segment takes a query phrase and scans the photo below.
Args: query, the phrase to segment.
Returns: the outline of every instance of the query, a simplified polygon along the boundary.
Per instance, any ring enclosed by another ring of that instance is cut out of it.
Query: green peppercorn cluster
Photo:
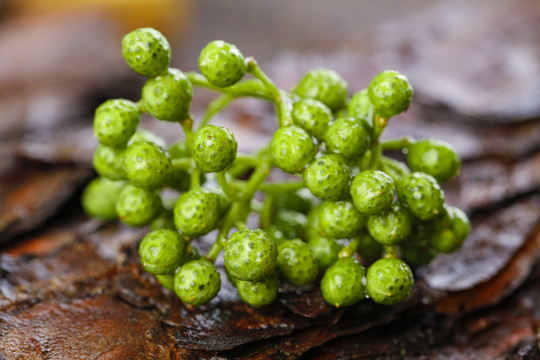
[[[96,109],[93,130],[99,143],[92,163],[99,176],[89,183],[82,196],[82,205],[89,216],[105,221],[118,219],[129,226],[150,228],[139,247],[141,266],[182,301],[193,306],[202,305],[217,297],[223,277],[215,262],[222,252],[224,264],[223,274],[235,285],[242,300],[256,308],[271,304],[279,295],[280,283],[306,288],[319,282],[323,298],[333,306],[350,306],[366,298],[381,304],[395,304],[406,299],[413,288],[413,268],[427,264],[439,253],[449,253],[459,248],[470,233],[470,223],[464,211],[447,204],[441,184],[459,175],[461,162],[456,150],[449,144],[439,140],[406,138],[382,141],[381,134],[391,118],[408,109],[414,91],[406,77],[396,71],[385,71],[375,76],[366,88],[351,94],[344,79],[331,69],[316,69],[305,74],[290,92],[279,89],[251,57],[245,57],[236,46],[220,40],[209,43],[199,55],[199,72],[184,72],[170,66],[171,50],[167,39],[155,29],[143,28],[127,34],[122,41],[122,53],[131,70],[147,78],[139,100],[109,99]],[[276,108],[277,128],[270,142],[253,154],[240,154],[234,133],[229,129],[211,124],[212,118],[237,97],[255,97],[272,102]],[[175,143],[169,144],[155,134],[138,128],[144,113],[160,120],[178,123],[184,132]],[[209,104],[201,119],[194,119],[189,112],[194,87],[206,88],[222,94]],[[209,236],[215,240],[210,249],[203,255],[196,240],[202,236]],[[406,156],[406,164],[387,157],[384,150],[401,150]],[[267,176],[273,171],[287,172],[288,181],[270,182]],[[260,222],[257,228],[247,228],[246,221],[255,212]]]

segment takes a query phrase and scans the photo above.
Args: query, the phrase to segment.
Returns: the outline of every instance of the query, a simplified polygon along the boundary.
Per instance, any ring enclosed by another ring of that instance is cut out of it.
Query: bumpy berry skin
[[[210,173],[215,172],[220,172],[232,164],[236,157],[237,151],[237,143],[232,132],[228,128],[211,125],[206,125],[199,129],[196,133],[193,140],[192,152],[193,158],[197,166],[204,172]]]
[[[353,180],[350,187],[350,193],[354,204],[357,210],[362,213],[368,215],[373,215],[387,211],[390,207],[393,201],[396,190],[394,182],[390,176],[383,172],[378,170],[366,170],[357,175]]]
[[[319,211],[321,232],[323,236],[339,239],[340,238],[348,238],[357,235],[358,233],[363,227],[365,223],[365,219],[358,211],[350,201],[340,201],[336,202],[326,201],[322,205]]]
[[[318,274],[318,265],[315,257],[311,251],[308,245],[299,239],[282,242],[279,246],[278,251],[277,266],[281,273],[287,280],[290,283],[295,286],[301,286],[309,284],[314,281]]]
[[[413,97],[413,90],[411,85],[405,76],[396,71],[388,70],[380,73],[373,78],[369,85],[368,90],[369,99],[374,108],[376,113],[383,118],[388,119],[408,109]]]
[[[170,45],[165,37],[157,30],[150,28],[139,28],[125,35],[122,40],[122,54],[128,65],[132,70],[144,76],[151,78],[161,74],[165,72],[169,65],[171,57],[171,50]]]
[[[177,229],[183,234],[187,236],[193,237],[205,235],[215,228],[219,219],[219,206],[217,197],[212,193],[207,190],[200,188],[196,188],[181,195],[177,201],[174,208],[174,222]]]
[[[297,126],[291,126],[278,129],[274,134],[271,144],[271,155],[275,165],[285,172],[290,173],[298,173],[302,171],[306,165],[312,161],[317,151],[317,149],[310,135],[303,129]]]
[[[263,306],[271,304],[277,297],[279,290],[279,280],[277,275],[271,275],[258,282],[246,281],[238,280],[236,286],[241,299],[252,307],[255,308],[259,308]]]
[[[102,145],[99,145],[94,153],[93,160],[93,167],[99,175],[114,180],[123,180],[127,179],[123,165],[123,159],[124,149]]]
[[[120,192],[128,184],[124,181],[116,181],[101,177],[98,177],[90,182],[85,189],[82,195],[82,205],[86,213],[91,217],[106,221],[110,221],[117,218],[116,211],[116,205]]]
[[[141,259],[141,263],[144,269],[149,273],[154,275],[163,274],[171,274],[176,270],[185,259],[186,255],[186,242],[177,231],[165,229],[151,231],[144,237],[139,246],[139,254]]]
[[[104,145],[116,147],[125,145],[129,139],[135,132],[140,120],[141,113],[138,104],[128,100],[122,99],[113,99],[103,102],[96,110],[93,125],[93,130],[94,134],[100,143]]]
[[[233,85],[242,79],[245,75],[247,71],[247,64],[244,56],[235,45],[220,40],[216,40],[209,43],[201,52],[199,59],[199,67],[201,72],[212,85],[220,87],[227,87]]]
[[[353,117],[359,120],[363,120],[367,121],[369,117],[370,107],[371,109],[371,104],[369,100],[368,91],[366,88],[353,94],[347,107],[347,112],[348,116]]]
[[[334,239],[319,236],[313,237],[308,239],[308,245],[310,248],[317,261],[318,266],[320,275],[322,274],[331,266],[338,260],[339,251],[344,247],[337,243]]]
[[[313,195],[324,199],[333,200],[339,200],[348,196],[351,179],[351,172],[346,162],[340,155],[332,154],[327,154],[316,159],[307,166],[303,173],[304,182]]]
[[[402,178],[398,187],[398,195],[399,199],[407,208],[413,216],[423,221],[431,220],[442,212],[445,198],[443,191],[435,179],[431,176],[427,174],[419,172],[414,172]]]
[[[333,118],[331,110],[326,105],[319,101],[312,99],[301,99],[293,104],[292,113],[291,113],[294,123],[304,129],[310,134],[319,140],[323,139],[325,132]]]
[[[368,232],[375,240],[384,245],[392,245],[405,240],[410,233],[412,222],[409,214],[405,208],[398,202],[394,202],[389,211],[376,215],[372,215],[368,218],[367,225]]]
[[[129,140],[127,144],[129,146],[136,142],[151,142],[164,149],[167,147],[167,143],[163,138],[152,132],[148,130],[142,129],[138,129]]]
[[[458,249],[463,243],[469,234],[471,226],[468,217],[463,211],[458,208],[449,206],[445,206],[441,215],[431,222],[429,224],[430,231],[428,235],[429,245],[434,251],[445,253],[450,253]]]
[[[294,92],[303,98],[308,98],[317,100],[325,104],[333,112],[335,112],[344,106],[347,98],[348,93],[347,85],[340,75],[334,71],[327,69],[318,69],[307,72],[295,87]]]
[[[160,197],[151,191],[139,188],[130,184],[125,186],[119,196],[116,206],[116,211],[120,220],[126,224],[133,227],[144,226],[150,224],[154,218],[158,215],[161,209],[161,201]]]
[[[203,258],[190,261],[181,266],[174,276],[174,290],[178,297],[185,303],[195,306],[203,305],[213,299],[219,291],[221,286],[221,280],[220,275],[214,264]]]
[[[366,290],[369,297],[377,303],[389,305],[394,305],[407,298],[411,292],[414,282],[412,272],[409,266],[402,260],[395,258],[384,258],[375,262],[368,268],[366,277],[367,281]]]
[[[346,159],[352,159],[361,157],[368,149],[370,145],[371,139],[369,132],[359,122],[352,118],[340,118],[333,122],[328,128],[325,134],[324,139],[327,150],[332,153],[339,154]]]
[[[274,270],[278,255],[277,248],[273,240],[262,230],[243,229],[232,234],[225,244],[224,251],[224,261],[229,274],[237,279],[245,281],[260,281],[267,275]]]
[[[284,238],[289,239],[301,238],[305,238],[306,236],[307,217],[305,214],[291,210],[281,209],[274,214],[273,220],[273,224],[277,230],[279,230]]]
[[[189,117],[190,104],[192,97],[192,85],[180,69],[171,68],[164,74],[148,80],[143,87],[142,92],[142,97],[143,105],[147,112],[154,117],[160,120],[175,122],[181,121]]]
[[[321,288],[322,294],[326,302],[336,307],[352,305],[365,298],[365,276],[366,272],[364,267],[353,258],[341,258],[327,270],[321,281]]]
[[[149,142],[135,142],[129,146],[124,153],[124,167],[127,177],[131,183],[138,187],[148,189],[153,189],[158,188],[166,184],[171,172],[172,166],[169,156],[161,147]]]
[[[407,163],[410,169],[415,172],[423,172],[432,176],[440,183],[446,182],[459,174],[461,166],[461,160],[454,147],[444,141],[431,139],[417,141],[408,147],[407,158]]]

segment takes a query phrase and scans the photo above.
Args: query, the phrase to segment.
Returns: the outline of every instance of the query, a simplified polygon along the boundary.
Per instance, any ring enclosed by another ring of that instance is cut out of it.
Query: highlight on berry
[[[124,36],[121,50],[128,66],[135,72],[147,78],[139,99],[110,99],[96,108],[93,129],[99,142],[93,162],[98,177],[89,183],[82,196],[82,205],[87,214],[102,221],[121,220],[125,225],[150,229],[139,245],[141,266],[182,301],[193,306],[203,305],[215,298],[226,279],[236,286],[239,298],[255,308],[269,305],[279,297],[279,287],[285,283],[302,288],[319,286],[325,300],[334,307],[351,306],[363,300],[392,305],[407,299],[413,289],[415,268],[426,264],[441,253],[450,253],[460,248],[470,232],[470,221],[462,210],[447,204],[442,184],[459,175],[461,162],[455,147],[441,140],[404,138],[381,140],[381,134],[392,118],[407,110],[412,102],[413,89],[407,78],[395,70],[381,71],[366,87],[353,93],[340,75],[331,69],[314,69],[306,73],[290,91],[279,89],[252,57],[247,57],[234,45],[221,40],[212,41],[202,49],[199,59],[199,71],[186,72],[171,67],[171,48],[166,38],[156,29],[140,28]],[[211,124],[214,117],[238,97],[254,97],[274,104],[276,117],[275,131],[271,141],[252,153],[239,153],[235,135],[230,129]],[[157,119],[178,124],[170,124],[172,132],[180,129],[177,141],[170,144],[155,134],[138,128],[145,113]],[[200,119],[193,118],[190,110],[194,87],[206,88],[218,93]],[[203,254],[198,240],[204,236],[213,241],[210,249]],[[387,150],[402,151],[406,156],[405,163],[388,156]],[[249,228],[245,222],[254,213],[259,225]],[[224,268],[216,268],[215,261],[223,252]],[[272,175],[279,172],[286,181],[272,181]]]

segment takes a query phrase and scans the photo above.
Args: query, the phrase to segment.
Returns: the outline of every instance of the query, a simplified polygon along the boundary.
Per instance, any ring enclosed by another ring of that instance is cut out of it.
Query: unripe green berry
[[[334,238],[349,238],[358,234],[363,227],[365,223],[364,217],[362,216],[350,201],[340,201],[336,202],[326,201],[321,206],[319,215],[321,232],[323,236]]]
[[[127,177],[131,183],[138,187],[149,189],[159,188],[165,184],[169,178],[171,172],[172,166],[169,156],[161,147],[149,142],[135,142],[129,146],[124,153],[124,167]]]
[[[144,76],[151,78],[166,72],[171,58],[171,48],[166,38],[158,31],[152,28],[139,28],[125,35],[122,40],[122,54],[128,65],[132,70]]]
[[[190,104],[192,97],[192,85],[180,69],[171,68],[164,74],[148,80],[143,87],[142,92],[142,100],[145,110],[154,117],[160,120],[175,122],[179,122],[189,117]]]
[[[309,284],[313,282],[317,276],[318,272],[318,265],[315,257],[311,251],[308,245],[299,239],[282,242],[279,246],[278,251],[277,266],[281,273],[287,280],[290,283],[295,286],[300,286]]]
[[[317,261],[318,266],[319,270],[319,274],[324,274],[324,272],[338,260],[339,251],[344,247],[333,239],[320,236],[315,237],[309,238],[308,244]]]
[[[281,127],[275,132],[271,144],[271,155],[275,165],[285,172],[292,173],[300,173],[306,165],[312,161],[317,151],[317,149],[310,135],[303,129],[297,126]]]
[[[412,247],[406,246],[402,245],[404,246],[400,246],[401,255],[404,261],[405,261],[412,266],[423,266],[428,264],[432,261],[434,257],[434,253],[430,251],[426,248]]]
[[[405,208],[397,201],[392,204],[390,209],[386,212],[375,215],[371,215],[368,219],[367,226],[368,231],[375,240],[385,245],[393,245],[406,239],[409,234],[410,234],[412,222],[409,214]]]
[[[428,233],[429,245],[434,251],[445,253],[450,253],[458,249],[463,243],[469,234],[471,226],[467,215],[459,208],[448,206],[444,206],[442,214],[429,223],[430,232]]]
[[[461,160],[454,147],[444,141],[432,139],[418,140],[407,148],[407,163],[410,169],[415,172],[423,172],[432,176],[440,183],[446,182],[459,174],[461,166]]]
[[[238,280],[236,286],[241,299],[252,307],[255,308],[259,308],[263,306],[271,304],[277,297],[279,290],[279,280],[277,275],[271,275],[258,282],[254,281],[246,281]]]
[[[116,211],[119,219],[127,225],[135,227],[149,225],[161,210],[161,198],[152,191],[139,188],[129,184],[120,193],[116,206]]]
[[[127,178],[123,166],[123,159],[124,149],[102,145],[99,145],[94,153],[93,160],[93,167],[100,176],[115,180],[124,180]]]
[[[346,159],[356,159],[361,157],[368,149],[372,138],[366,128],[353,118],[339,118],[330,125],[325,133],[324,140],[327,150],[332,153],[339,154]]]
[[[326,131],[333,117],[330,109],[321,102],[313,99],[301,99],[293,104],[292,113],[291,113],[294,123],[304,129],[310,134],[320,140],[322,140]]]
[[[141,259],[141,263],[144,269],[149,273],[154,275],[163,274],[171,274],[177,269],[184,260],[186,256],[186,242],[176,230],[161,229],[155,230],[149,233],[144,237],[139,246],[139,254]]]
[[[353,241],[357,239],[357,247],[356,251],[362,258],[369,259],[375,259],[380,257],[384,250],[384,248],[381,243],[377,242],[369,233],[364,233],[364,232],[353,239]]]
[[[306,238],[307,217],[305,214],[291,210],[286,209],[282,209],[277,211],[274,215],[273,220],[273,225],[275,225],[276,229],[280,231],[284,238],[289,239],[302,238]]]
[[[323,297],[328,303],[337,307],[343,306],[352,305],[365,298],[365,289],[366,283],[365,276],[366,272],[364,267],[353,258],[349,257],[340,259],[327,270],[321,281],[321,289]]]
[[[367,89],[364,89],[353,94],[347,107],[347,112],[348,116],[352,117],[358,120],[363,120],[367,121],[368,120],[371,107],[371,103],[370,103]]]
[[[394,305],[407,298],[411,291],[414,283],[412,271],[408,265],[402,260],[395,258],[383,258],[372,264],[367,270],[366,280],[367,278],[366,290],[368,295],[374,302],[389,305]]]
[[[445,201],[444,193],[435,179],[431,176],[427,174],[419,172],[415,172],[403,177],[398,186],[398,196],[400,200],[407,208],[413,216],[423,221],[431,220],[441,213]]]
[[[124,146],[135,132],[139,122],[141,113],[138,104],[128,100],[122,99],[112,99],[105,102],[96,109],[93,125],[93,133],[101,144],[114,147]]]
[[[307,187],[313,195],[324,199],[333,200],[339,200],[348,196],[351,179],[351,172],[346,162],[340,155],[332,154],[327,154],[316,159],[307,166],[303,173],[304,181]]]
[[[235,160],[237,151],[237,143],[232,132],[228,128],[211,125],[206,125],[199,129],[196,133],[193,140],[192,151],[193,158],[197,166],[204,172],[208,173],[221,171],[228,167]]]
[[[309,190],[305,188],[301,188],[300,190],[294,191],[287,191],[281,192],[277,194],[273,197],[273,208],[277,211],[284,209],[290,210],[307,214],[313,206],[316,199],[314,198]]]
[[[353,180],[350,187],[350,194],[357,210],[362,213],[368,215],[373,215],[387,211],[390,207],[396,193],[394,182],[390,176],[383,172],[378,170],[366,170],[357,175]]]
[[[181,195],[177,201],[174,208],[174,220],[176,228],[183,234],[187,236],[193,237],[205,235],[215,228],[219,219],[219,207],[218,200],[214,193],[201,188],[196,188]]]
[[[199,59],[199,67],[201,72],[212,85],[220,87],[227,87],[233,85],[242,79],[245,75],[247,71],[247,64],[244,56],[235,45],[220,40],[216,40],[209,43],[201,52]]]
[[[275,269],[278,254],[276,246],[273,240],[262,230],[243,229],[232,234],[225,244],[224,251],[224,259],[225,265],[230,275],[240,280],[247,281],[259,281]]]
[[[155,275],[156,280],[164,287],[170,291],[174,291],[174,275],[172,274],[157,274],[159,275]]]
[[[335,112],[344,106],[347,98],[347,93],[348,91],[346,83],[339,74],[332,70],[326,69],[318,69],[307,72],[295,87],[294,92],[303,98],[308,98],[317,100],[325,104],[333,112]]]
[[[178,297],[185,303],[195,306],[203,305],[213,299],[219,291],[221,286],[221,280],[220,275],[214,264],[203,258],[190,261],[181,266],[174,276],[174,290]]]
[[[405,76],[396,71],[388,70],[380,73],[372,79],[369,85],[368,90],[369,99],[375,110],[375,113],[383,118],[388,119],[408,109],[413,97],[413,90],[411,85]]]
[[[120,192],[128,184],[124,181],[116,181],[101,177],[98,177],[90,182],[86,187],[82,195],[82,205],[86,213],[91,217],[106,221],[114,220],[117,218],[116,209],[116,205]]]

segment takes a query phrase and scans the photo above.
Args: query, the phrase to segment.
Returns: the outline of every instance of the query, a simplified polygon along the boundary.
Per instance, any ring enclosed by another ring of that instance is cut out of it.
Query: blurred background
[[[363,88],[378,71],[388,68],[400,70],[410,78],[417,93],[415,101],[449,107],[464,118],[528,121],[538,115],[540,94],[539,77],[540,12],[537,0],[506,1],[500,0],[453,1],[447,0],[318,1],[298,0],[294,1],[140,0],[0,0],[0,138],[7,141],[19,140],[30,132],[44,131],[60,124],[71,125],[82,119],[88,121],[97,105],[111,97],[138,98],[143,78],[129,70],[121,58],[121,37],[136,27],[150,26],[162,31],[171,41],[173,52],[172,65],[185,71],[196,70],[199,52],[210,40],[221,39],[234,43],[247,55],[254,56],[280,87],[289,88],[309,69],[322,66],[336,69],[349,83],[351,93]],[[201,106],[195,100],[194,113]]]

